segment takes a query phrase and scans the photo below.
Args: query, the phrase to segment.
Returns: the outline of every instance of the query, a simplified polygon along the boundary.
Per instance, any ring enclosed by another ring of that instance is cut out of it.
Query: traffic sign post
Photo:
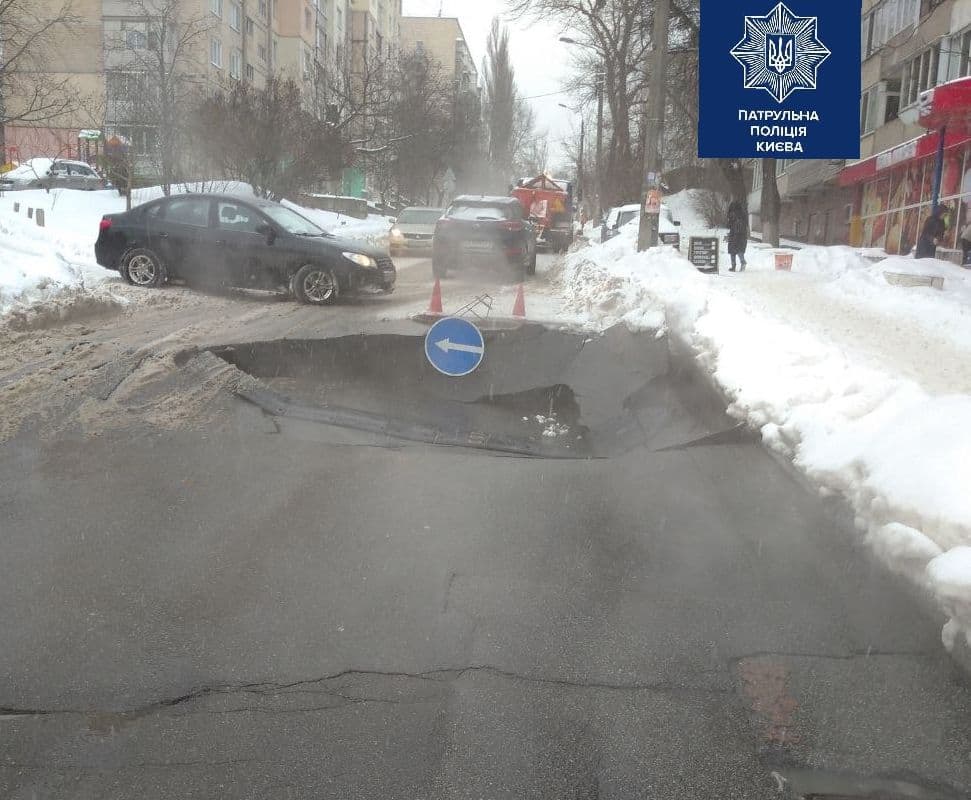
[[[459,377],[470,374],[479,367],[484,357],[485,350],[484,339],[479,329],[468,320],[452,317],[440,320],[431,327],[425,338],[425,353],[429,362],[438,372],[451,377]]]

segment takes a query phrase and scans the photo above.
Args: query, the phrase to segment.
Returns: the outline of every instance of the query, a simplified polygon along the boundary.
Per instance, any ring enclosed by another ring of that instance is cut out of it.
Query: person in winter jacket
[[[926,219],[917,244],[915,258],[932,258],[936,256],[936,250],[939,243],[944,237],[946,230],[946,224],[944,220],[944,208],[940,206]]]
[[[736,256],[740,257],[740,264],[739,271],[743,271],[746,266],[745,255],[749,233],[747,215],[745,209],[740,201],[734,199],[730,204],[727,212],[728,238],[728,251],[731,258],[731,271],[736,271]]]
[[[960,243],[963,251],[962,266],[971,267],[971,219],[970,219],[960,233]]]

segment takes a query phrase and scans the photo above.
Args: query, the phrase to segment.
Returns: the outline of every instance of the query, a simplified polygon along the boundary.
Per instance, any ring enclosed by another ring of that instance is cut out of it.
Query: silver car
[[[0,191],[13,191],[31,189],[40,189],[63,188],[92,191],[105,188],[106,184],[103,178],[89,165],[80,161],[58,159],[36,158],[27,161],[10,171],[0,176]]]
[[[390,248],[392,255],[407,253],[431,253],[434,234],[437,221],[444,215],[444,209],[428,207],[409,207],[402,211],[391,231]]]

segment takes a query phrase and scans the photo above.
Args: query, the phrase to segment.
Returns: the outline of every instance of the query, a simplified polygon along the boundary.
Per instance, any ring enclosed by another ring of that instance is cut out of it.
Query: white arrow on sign
[[[451,342],[447,337],[445,339],[435,342],[435,345],[445,352],[456,351],[478,354],[484,354],[484,348],[479,346],[456,343]]]

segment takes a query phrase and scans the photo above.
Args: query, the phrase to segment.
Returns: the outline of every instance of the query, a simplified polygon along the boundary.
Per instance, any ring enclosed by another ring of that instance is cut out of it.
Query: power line
[[[553,92],[526,97],[520,99],[527,100],[536,99],[569,93],[574,90],[565,89]]]

